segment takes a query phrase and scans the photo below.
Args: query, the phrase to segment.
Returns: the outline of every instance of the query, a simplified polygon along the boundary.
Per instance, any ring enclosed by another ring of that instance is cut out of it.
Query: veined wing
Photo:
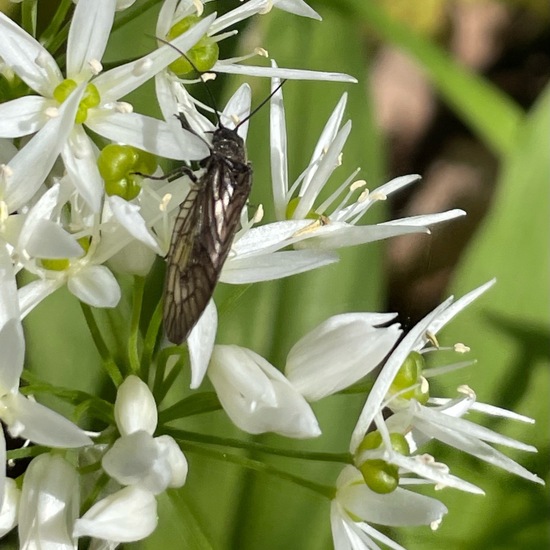
[[[247,165],[243,165],[237,170],[224,160],[213,159],[196,188],[192,189],[182,204],[175,225],[167,260],[167,267],[164,296],[164,326],[169,340],[177,344],[184,341],[202,314],[212,296],[222,268],[230,249],[232,241],[239,224],[240,214],[249,195],[251,183],[251,168]]]

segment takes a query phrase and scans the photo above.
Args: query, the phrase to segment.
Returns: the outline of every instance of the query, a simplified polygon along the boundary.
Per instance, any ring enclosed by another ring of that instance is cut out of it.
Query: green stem
[[[49,447],[34,445],[33,446],[29,446],[11,450],[8,450],[6,454],[6,459],[9,460],[19,460],[19,459],[35,457],[40,455],[51,450]]]
[[[106,372],[113,382],[116,388],[123,382],[123,377],[118,367],[113,358],[110,354],[93,315],[91,308],[86,304],[80,302],[81,307],[93,340],[100,355],[102,360],[102,365]]]
[[[42,34],[40,40],[43,45],[49,51],[54,52],[56,51],[50,49],[64,22],[70,9],[73,5],[72,0],[62,0],[59,5],[48,26]]]
[[[22,4],[21,11],[22,16],[21,19],[22,27],[32,36],[36,38],[37,24],[37,0],[25,0]]]
[[[155,373],[152,391],[158,407],[161,402],[161,393],[165,394],[165,390],[163,386],[165,375],[167,362],[172,355],[179,355],[181,360],[183,360],[186,354],[185,350],[176,346],[170,346],[170,347],[162,349],[157,356]]]
[[[334,498],[335,492],[334,488],[311,481],[294,475],[264,463],[238,455],[234,455],[221,451],[217,451],[186,442],[181,444],[184,451],[190,452],[202,455],[219,461],[232,463],[257,472],[286,480],[308,489],[330,500]]]
[[[141,315],[145,283],[145,277],[134,276],[132,314],[131,320],[130,331],[127,349],[130,367],[133,374],[139,375],[140,371],[140,362],[138,346],[139,340],[139,323]]]
[[[173,428],[164,428],[164,432],[180,442],[182,445],[186,445],[188,441],[191,441],[234,448],[238,448],[261,452],[267,454],[291,458],[295,458],[312,461],[333,462],[347,464],[352,464],[353,460],[349,453],[340,453],[318,452],[278,448],[251,441],[246,441],[230,438],[226,438],[204,434],[201,434]]]
[[[160,299],[154,311],[145,335],[143,346],[141,364],[141,370],[144,375],[145,380],[149,380],[149,372],[156,343],[162,320],[163,304]]]

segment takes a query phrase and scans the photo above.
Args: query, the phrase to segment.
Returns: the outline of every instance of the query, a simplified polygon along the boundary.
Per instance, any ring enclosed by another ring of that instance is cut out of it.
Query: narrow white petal
[[[282,87],[272,97],[270,101],[270,135],[271,167],[272,189],[276,214],[276,219],[283,220],[286,218],[286,196],[288,191],[287,136],[284,105]],[[271,87],[272,92],[280,83],[280,79],[273,79]],[[274,60],[271,65],[276,66]]]
[[[58,288],[62,286],[64,281],[62,277],[54,279],[40,280],[33,281],[20,288],[18,291],[19,304],[21,311],[21,319],[25,318],[41,301],[51,294]]]
[[[103,110],[95,109],[86,122],[87,126],[97,133],[113,141],[128,144],[153,153],[160,156],[177,160],[199,160],[208,156],[210,151],[206,143],[197,136],[178,127],[178,141],[176,141],[170,124],[150,117],[134,113],[119,113],[109,110]]]
[[[115,217],[122,226],[136,239],[146,245],[159,255],[164,255],[155,238],[148,229],[145,221],[140,212],[140,206],[129,202],[117,196],[112,196],[107,198],[110,207]]]
[[[304,239],[295,245],[296,248],[306,249],[329,250],[335,250],[341,248],[360,245],[378,241],[401,235],[419,233],[429,233],[428,229],[424,227],[382,224],[376,225],[359,225],[357,226],[340,222],[329,223],[327,225],[319,226],[310,232],[309,235],[304,235]]]
[[[9,165],[13,173],[7,180],[4,192],[4,199],[8,205],[10,211],[15,211],[25,204],[35,193],[46,178],[66,141],[73,126],[77,107],[85,87],[81,84],[60,107],[58,116],[47,122],[37,134],[14,156]]]
[[[67,50],[67,75],[71,78],[77,77],[89,71],[89,62],[102,59],[113,23],[116,4],[115,0],[96,0],[92,2],[83,1],[77,3],[72,19],[68,37]]]
[[[318,161],[326,152],[332,143],[336,139],[340,127],[347,102],[347,93],[344,93],[341,97],[338,103],[328,119],[318,140],[309,163],[310,165]],[[311,170],[305,177],[301,188],[306,189],[318,170]]]
[[[338,164],[338,160],[346,141],[351,131],[352,124],[349,120],[341,129],[328,148],[318,166],[314,177],[305,190],[293,215],[293,219],[301,219],[305,218],[313,208],[316,199],[329,178]]]
[[[19,531],[20,547],[25,549],[56,550],[76,550],[77,544],[70,531],[78,513],[79,499],[78,474],[73,466],[59,456],[43,454],[33,459],[25,474],[20,504],[19,521]]]
[[[52,97],[53,89],[64,79],[54,59],[44,47],[10,19],[4,13],[0,12],[0,33],[2,37],[0,41],[0,56],[7,65],[11,67],[18,76],[33,90],[46,97]],[[36,62],[40,58],[40,65]]]
[[[394,220],[392,220],[379,225],[399,225],[412,226],[427,227],[436,224],[455,219],[466,215],[466,212],[460,209],[455,209],[444,212],[424,215],[413,216]]]
[[[354,453],[370,426],[373,420],[380,410],[381,405],[399,369],[408,355],[415,347],[418,341],[425,337],[426,331],[430,325],[450,304],[450,300],[447,300],[431,312],[412,328],[397,347],[388,359],[373,386],[368,396],[353,432],[350,441],[350,452]]]
[[[92,444],[91,440],[80,428],[58,413],[19,394],[10,395],[9,405],[12,421],[8,422],[8,429],[13,436],[20,436],[37,444],[63,448],[76,448]]]
[[[157,505],[155,497],[151,492],[131,485],[105,498],[94,505],[79,519],[75,523],[73,535],[77,537],[89,536],[121,543],[141,540],[153,532],[157,524]]]
[[[274,3],[274,7],[288,12],[297,15],[314,19],[321,21],[322,20],[321,16],[306,3],[302,0],[279,0]]]
[[[50,258],[54,259],[71,258],[76,258],[84,255],[84,251],[73,236],[66,231],[58,224],[50,220],[42,219],[38,219],[34,225],[34,232],[28,238],[25,248],[26,252],[32,257],[37,258]]]
[[[13,138],[24,136],[37,132],[49,119],[44,113],[45,109],[51,105],[57,106],[57,103],[48,100],[40,96],[30,95],[4,103],[0,105],[0,119],[2,123],[0,126],[0,137]]]
[[[164,38],[168,33],[173,23],[176,9],[179,0],[165,0],[162,4],[157,18],[156,31],[156,36]]]
[[[323,252],[312,250],[299,250],[295,251],[288,251],[276,252],[268,255],[251,258],[236,259],[226,263],[223,269],[220,279],[223,282],[234,284],[244,284],[277,279],[308,271],[336,262],[340,259],[337,254],[329,252]]]
[[[104,194],[104,188],[103,181],[99,173],[96,159],[97,155],[96,149],[91,140],[81,126],[75,126],[67,142],[61,152],[65,167],[70,177],[72,183],[94,213],[99,212]]]
[[[215,18],[215,14],[211,14],[185,33],[171,41],[171,45],[165,44],[142,58],[117,67],[106,72],[94,79],[94,84],[98,89],[102,98],[103,102],[115,101],[131,92],[181,56],[180,51],[185,52],[194,46],[197,41],[201,39]]]
[[[70,292],[83,302],[94,307],[115,307],[119,302],[121,295],[121,291],[117,281],[109,269],[104,266],[88,266],[81,269],[75,274],[69,277],[67,285]]]
[[[0,241],[0,327],[2,327],[6,321],[12,319],[16,320],[19,319],[19,309],[17,297],[17,286],[12,261],[6,243]]]
[[[25,344],[22,326],[20,319],[8,319],[0,329],[0,349],[3,351],[0,355],[0,395],[6,392],[15,390],[19,385],[19,378],[23,370],[25,350]]]
[[[239,123],[247,118],[250,114],[251,102],[251,91],[250,87],[246,82],[240,86],[227,103],[222,114],[222,121],[227,128],[235,128],[235,120]],[[239,125],[238,134],[245,142],[247,137],[248,125],[248,121]]]
[[[156,403],[150,390],[146,384],[136,376],[130,374],[120,386],[118,390],[114,409],[117,426],[121,435],[127,435],[139,431],[144,431],[151,435],[153,434],[156,428],[158,419]]]
[[[218,61],[211,70],[211,72],[230,74],[238,74],[257,77],[277,78],[291,80],[302,80],[325,81],[357,83],[357,79],[351,76],[341,73],[314,71],[295,69],[265,67],[234,64],[227,64],[222,61]]]
[[[210,360],[214,346],[217,329],[218,320],[217,311],[214,301],[211,299],[197,323],[189,335],[187,343],[189,352],[191,367],[191,389],[195,389],[199,387],[206,373]]]

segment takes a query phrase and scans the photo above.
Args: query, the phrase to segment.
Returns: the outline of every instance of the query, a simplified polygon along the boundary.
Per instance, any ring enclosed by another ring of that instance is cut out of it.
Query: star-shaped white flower
[[[270,120],[272,184],[276,215],[279,220],[291,219],[296,220],[309,219],[309,225],[302,230],[308,235],[297,247],[329,250],[371,242],[403,234],[419,232],[429,233],[429,226],[465,215],[464,211],[456,209],[437,214],[411,217],[373,225],[356,225],[371,206],[395,192],[421,179],[418,175],[402,176],[394,179],[370,193],[365,188],[366,184],[363,180],[353,181],[359,170],[354,172],[325,200],[318,204],[318,197],[331,176],[340,163],[340,158],[345,143],[351,132],[351,120],[341,126],[348,94],[343,95],[326,123],[307,167],[291,186],[288,180],[287,137],[282,89],[278,89],[271,99],[271,116]],[[272,80],[272,90],[276,90],[281,81],[276,78]]]
[[[43,46],[6,16],[0,12],[0,28],[3,38],[0,44],[0,56],[38,95],[25,96],[0,105],[1,137],[19,137],[37,132],[53,117],[57,116],[60,103],[71,97],[72,88],[86,84],[83,100],[73,106],[61,131],[66,138],[61,147],[61,154],[68,172],[73,178],[78,190],[94,211],[98,212],[103,194],[103,185],[95,161],[94,146],[84,130],[82,124],[104,137],[167,157],[184,160],[204,158],[208,153],[206,145],[194,135],[182,131],[187,146],[182,157],[182,149],[174,146],[170,129],[165,122],[133,113],[130,104],[118,102],[123,97],[149,79],[180,55],[167,44],[136,61],[123,65],[101,74],[101,61],[113,22],[115,0],[99,0],[95,2],[79,2],[74,13],[68,37],[67,56],[67,78],[65,79],[54,59]],[[37,166],[36,162],[44,152],[36,151],[29,157],[27,168],[11,167],[12,185],[16,185],[32,174],[33,185],[25,184],[36,191],[52,165]],[[174,40],[174,46],[184,51],[193,46],[215,19],[214,13]],[[54,134],[51,138],[59,146],[59,139]],[[51,144],[41,143],[48,150]]]

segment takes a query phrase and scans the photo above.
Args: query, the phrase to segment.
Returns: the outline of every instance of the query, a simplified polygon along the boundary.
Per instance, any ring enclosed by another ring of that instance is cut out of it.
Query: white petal
[[[446,507],[437,500],[399,487],[393,492],[385,495],[374,493],[365,485],[360,474],[357,470],[357,483],[351,483],[343,487],[337,482],[338,486],[337,501],[341,503],[343,507],[357,517],[369,522],[384,525],[395,526],[418,525],[428,525],[435,521],[439,521],[447,511]]]
[[[263,358],[250,350],[236,346],[215,346],[208,374],[225,411],[234,423],[244,431],[255,434],[269,432],[275,432],[287,437],[300,438],[316,437],[321,433],[313,411],[301,395],[295,391],[283,375]]]
[[[153,434],[156,428],[158,419],[157,408],[153,395],[147,385],[135,375],[129,375],[118,389],[115,405],[115,418],[119,432],[123,435],[127,435],[139,431],[144,431],[151,435]]]
[[[149,247],[162,257],[163,253],[156,240],[147,227],[144,219],[140,212],[140,206],[129,202],[117,196],[112,196],[107,199],[114,216],[125,229],[136,239]]]
[[[180,51],[185,52],[194,46],[197,41],[201,39],[215,18],[215,13],[203,19],[189,30],[171,41],[170,45],[166,44],[143,57],[105,72],[94,79],[94,84],[98,89],[104,102],[115,101],[131,92],[181,56]]]
[[[6,64],[12,68],[29,86],[33,90],[46,97],[52,97],[54,87],[62,81],[63,77],[54,59],[44,47],[0,11],[0,30],[2,37],[0,44],[0,56]],[[40,65],[36,62],[40,58]]]
[[[216,335],[218,322],[217,311],[214,301],[211,299],[197,323],[189,335],[187,343],[189,352],[191,367],[191,382],[190,387],[194,389],[198,388],[201,384],[209,364],[213,349]]]
[[[286,211],[287,201],[286,197],[288,190],[287,136],[284,105],[282,87],[271,97],[270,104],[270,133],[271,167],[272,189],[277,219],[282,220],[286,219]],[[272,79],[271,91],[273,92],[280,83],[279,79]],[[276,66],[273,60],[272,65]]]
[[[339,222],[335,222],[322,226],[318,227],[309,234],[309,238],[302,240],[294,246],[297,248],[309,248],[321,250],[333,250],[341,248],[359,245],[386,239],[401,235],[417,233],[429,233],[428,229],[424,227],[383,224],[375,225],[361,225],[357,226]]]
[[[72,235],[63,229],[59,224],[49,220],[43,219],[38,219],[33,225],[33,233],[29,235],[25,248],[26,252],[32,257],[37,258],[49,258],[53,259],[76,258],[84,255],[84,251]]]
[[[17,389],[19,385],[19,381],[23,368],[25,352],[25,344],[22,325],[20,319],[10,319],[5,322],[0,330],[0,348],[2,352],[0,355],[0,395]]]
[[[4,494],[0,511],[0,537],[2,537],[17,525],[19,504],[21,494],[14,480],[6,477]]]
[[[380,410],[381,405],[399,369],[408,355],[412,351],[419,340],[425,336],[426,331],[430,325],[450,304],[450,300],[447,300],[426,316],[410,330],[397,347],[386,362],[382,370],[378,376],[368,396],[362,411],[352,434],[350,442],[350,452],[354,453],[370,426],[373,420]]]
[[[115,307],[119,302],[121,295],[121,291],[117,281],[109,269],[104,266],[88,266],[81,269],[74,275],[69,278],[67,285],[70,292],[83,302],[94,307]]]
[[[149,248],[140,242],[133,240],[118,252],[113,255],[108,261],[109,268],[116,273],[122,273],[144,277],[148,275],[157,255]]]
[[[235,128],[235,121],[239,123],[246,119],[250,114],[251,102],[251,90],[249,85],[245,83],[240,86],[227,103],[222,114],[222,121],[227,128]],[[238,131],[239,136],[244,140],[246,139],[248,128],[248,121],[239,126]]]
[[[413,216],[389,221],[379,225],[398,225],[413,226],[426,227],[458,218],[466,215],[466,212],[460,209],[455,209],[444,212],[425,215]]]
[[[352,124],[349,120],[339,131],[335,138],[333,139],[318,165],[313,177],[303,193],[296,209],[293,215],[293,219],[304,219],[313,209],[314,203],[322,189],[338,164],[338,160],[347,139],[351,131]]]
[[[4,503],[5,497],[7,476],[6,475],[6,468],[2,467],[0,470],[0,501]],[[0,436],[0,464],[6,464],[6,442],[5,437],[3,432]]]
[[[82,128],[77,126],[72,131],[68,141],[63,148],[61,152],[62,157],[71,182],[79,193],[84,199],[94,213],[98,213],[100,209],[104,191],[103,181],[99,173],[96,157],[96,149],[90,139]]]
[[[318,140],[311,158],[309,164],[310,165],[319,161],[326,152],[332,143],[337,137],[344,113],[347,102],[347,93],[344,93],[326,123]],[[303,180],[302,187],[303,189],[307,188],[312,179],[316,173],[317,169],[313,170],[310,170]]]
[[[67,50],[67,74],[69,78],[75,78],[89,71],[89,61],[98,61],[102,59],[114,19],[115,5],[115,0],[96,0],[93,2],[79,1],[73,15],[68,37]]]
[[[64,280],[61,276],[55,279],[41,280],[32,281],[32,282],[19,289],[18,294],[21,311],[21,319],[25,318],[40,302],[64,284]]]
[[[290,80],[306,80],[357,83],[357,79],[351,76],[341,73],[313,71],[297,69],[279,68],[241,65],[232,63],[231,64],[218,61],[211,70],[211,72],[231,74],[238,74],[257,77],[278,78]]]
[[[188,471],[188,464],[185,456],[173,438],[169,436],[166,435],[155,438],[155,442],[159,447],[161,456],[165,457],[166,465],[170,469],[171,475],[169,485],[172,488],[178,488],[184,485],[185,483]]]
[[[24,479],[20,504],[19,521],[19,529],[20,547],[27,549],[54,550],[76,550],[77,544],[70,532],[74,521],[78,514],[79,498],[78,475],[73,466],[59,456],[47,454],[43,454],[33,459],[25,474]]]
[[[148,151],[160,156],[177,160],[199,160],[208,156],[210,152],[207,145],[200,138],[185,130],[179,129],[179,139],[176,143],[170,124],[150,117],[134,113],[120,113],[110,110],[104,110],[95,109],[86,122],[87,126],[97,133],[114,141],[132,145],[140,149]]]
[[[102,467],[108,475],[123,485],[139,485],[156,495],[164,491],[168,486],[171,476],[171,472],[166,460],[161,453],[161,449],[150,435],[143,430],[118,438],[113,445],[105,454],[102,460]]]
[[[7,180],[4,192],[4,199],[8,205],[10,211],[14,211],[25,205],[43,183],[46,178],[66,141],[73,126],[77,107],[85,87],[81,84],[60,107],[58,116],[48,121],[36,135],[14,156],[9,165],[13,173]]]
[[[278,0],[273,6],[277,8],[288,12],[297,15],[314,19],[318,20],[322,20],[321,16],[306,3],[302,0]]]
[[[157,524],[157,505],[154,495],[148,491],[131,485],[105,498],[94,505],[79,519],[75,523],[73,535],[78,537],[89,536],[119,542],[130,542],[143,539],[153,532]]]
[[[332,317],[318,326],[295,344],[288,354],[285,373],[293,386],[309,401],[315,401],[348,387],[361,379],[379,365],[392,349],[402,332],[396,324],[386,328],[374,328],[369,317],[351,313]]]
[[[335,253],[312,250],[291,251],[276,252],[268,255],[251,258],[236,259],[226,263],[221,274],[220,281],[235,284],[243,284],[277,279],[312,270],[338,261],[339,257]]]
[[[4,419],[12,436],[27,439],[35,443],[52,447],[67,448],[76,448],[92,444],[91,440],[80,428],[58,413],[20,394],[13,394],[8,398],[4,397],[4,404],[9,410],[9,419],[4,415]]]
[[[0,127],[0,137],[7,137],[12,138],[24,136],[37,132],[49,119],[44,112],[48,106],[58,105],[40,96],[30,95],[7,102],[0,105],[0,119],[3,123]]]
[[[0,240],[0,329],[9,319],[19,319],[19,307],[17,297],[17,286],[12,261],[6,244]]]

